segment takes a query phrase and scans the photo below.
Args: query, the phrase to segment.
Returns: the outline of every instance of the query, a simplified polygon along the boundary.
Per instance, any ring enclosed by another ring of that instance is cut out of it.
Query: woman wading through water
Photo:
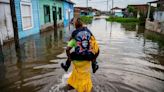
[[[71,88],[75,89],[79,92],[91,92],[92,88],[92,84],[90,68],[92,64],[92,69],[93,73],[95,73],[99,67],[97,64],[96,59],[99,54],[99,48],[94,36],[93,36],[91,32],[88,28],[83,26],[83,24],[80,19],[81,18],[77,18],[74,24],[75,24],[76,31],[75,29],[73,32],[70,41],[69,41],[67,46],[66,53],[68,57],[68,58],[65,64],[63,63],[62,62],[61,67],[66,71],[67,71],[71,64],[72,61],[73,68],[72,73],[68,80],[68,84],[69,88]],[[75,49],[72,53],[70,52],[72,48],[76,48]]]

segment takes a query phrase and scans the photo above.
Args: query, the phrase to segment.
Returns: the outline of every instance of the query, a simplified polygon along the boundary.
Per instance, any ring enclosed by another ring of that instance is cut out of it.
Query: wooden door
[[[52,7],[53,17],[54,24],[56,27],[57,23],[57,14],[56,7]]]
[[[44,5],[44,18],[45,24],[50,22],[51,18],[50,17],[50,6],[46,5]]]
[[[13,29],[12,20],[11,16],[10,5],[5,3],[0,3],[0,13],[1,11],[0,16],[0,39],[4,41],[8,40],[14,37]]]

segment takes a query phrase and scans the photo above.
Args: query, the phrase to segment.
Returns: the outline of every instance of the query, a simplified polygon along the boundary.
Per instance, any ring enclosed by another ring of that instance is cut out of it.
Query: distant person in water
[[[92,67],[93,73],[95,73],[99,67],[97,64],[96,59],[99,54],[99,48],[94,36],[93,36],[91,32],[88,28],[83,26],[83,24],[80,19],[81,18],[77,18],[77,20],[75,22],[75,26],[76,30],[74,30],[71,37],[69,42],[68,43],[66,51],[66,53],[68,57],[68,58],[65,64],[63,63],[62,62],[61,67],[66,71],[67,71],[71,64],[71,61],[76,60],[87,60],[92,62]],[[75,50],[75,52],[74,50],[71,54],[70,51],[74,46]],[[73,23],[73,20],[72,21]]]

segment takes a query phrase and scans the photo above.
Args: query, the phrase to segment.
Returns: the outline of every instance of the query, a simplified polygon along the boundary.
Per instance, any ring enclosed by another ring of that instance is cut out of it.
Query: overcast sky
[[[154,0],[113,0],[114,2],[114,7],[116,7],[116,6],[121,8],[125,8],[128,4],[145,4],[150,1],[156,1]],[[101,10],[107,10],[107,0],[89,0],[87,1],[89,1],[89,7],[93,7]],[[86,2],[87,0],[75,0],[71,0],[73,1],[77,4],[74,6],[80,6],[85,7],[86,6]],[[109,9],[111,9],[112,5],[112,0],[109,0]]]

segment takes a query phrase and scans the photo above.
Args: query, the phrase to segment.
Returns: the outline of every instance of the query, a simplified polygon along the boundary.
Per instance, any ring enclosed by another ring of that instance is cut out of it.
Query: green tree
[[[129,14],[131,14],[132,12],[133,16],[131,17],[137,17],[137,11],[134,7],[130,6],[127,7]]]

